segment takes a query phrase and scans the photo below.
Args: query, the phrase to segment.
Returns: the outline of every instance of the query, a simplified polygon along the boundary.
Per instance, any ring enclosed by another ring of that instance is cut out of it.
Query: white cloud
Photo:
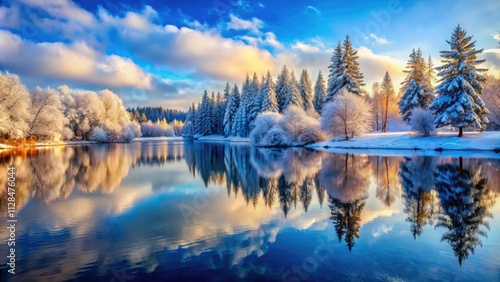
[[[394,226],[390,225],[392,226],[381,225],[381,226],[376,228],[376,229],[373,233],[373,237],[377,238],[383,235],[387,234],[393,230]]]
[[[230,30],[248,30],[254,33],[259,33],[261,28],[263,27],[263,22],[260,20],[256,18],[252,18],[251,20],[244,20],[232,14],[230,14],[230,22],[227,23],[227,29]]]
[[[321,13],[321,11],[315,7],[310,5],[306,7],[306,10],[311,11],[318,15],[322,14]]]
[[[485,49],[482,54],[478,55],[480,59],[486,59],[485,63],[482,64],[478,67],[488,68],[488,73],[493,75],[497,77],[500,77],[500,51],[499,47],[494,49]]]
[[[381,45],[388,45],[389,43],[386,38],[382,37],[380,37],[372,33],[371,35],[370,33],[370,38],[372,38],[376,44]]]
[[[500,41],[500,32],[496,32],[492,34],[491,34],[493,38],[494,39]]]
[[[303,42],[299,41],[297,42],[291,46],[292,49],[296,49],[301,51],[304,52],[319,52],[320,50],[320,48]]]
[[[77,42],[70,44],[58,43],[35,43],[24,40],[18,36],[4,30],[0,30],[0,49],[3,50],[0,54],[0,65],[21,75],[34,76],[40,76],[46,79],[54,78],[73,81],[89,85],[98,85],[104,87],[113,87],[117,88],[126,87],[132,87],[142,89],[150,89],[152,84],[152,76],[145,72],[130,59],[114,55],[105,55],[98,52],[89,47],[85,42]]]

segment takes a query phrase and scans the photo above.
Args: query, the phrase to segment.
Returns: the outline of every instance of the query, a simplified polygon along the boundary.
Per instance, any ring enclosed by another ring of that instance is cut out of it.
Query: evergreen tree
[[[400,91],[403,94],[398,104],[404,122],[409,123],[413,109],[419,108],[426,109],[431,102],[433,101],[434,97],[432,90],[430,86],[428,76],[429,72],[421,51],[419,48],[417,51],[413,50],[411,54],[405,70],[404,71],[407,75],[405,79],[402,83],[402,87]]]
[[[195,107],[194,103],[192,103],[192,104],[189,108],[187,114],[184,124],[184,125],[182,128],[182,134],[185,136],[191,137],[195,135],[194,129]]]
[[[285,96],[284,109],[285,109],[290,105],[294,105],[298,107],[303,108],[304,107],[302,97],[300,91],[299,85],[297,81],[296,77],[293,71],[292,71],[290,77],[291,75],[291,79],[290,82],[287,86],[287,91]]]
[[[247,115],[246,108],[244,104],[240,104],[240,106],[238,109],[234,122],[234,136],[245,137],[248,135]]]
[[[322,109],[326,93],[325,80],[324,82],[323,76],[321,71],[319,71],[319,72],[314,89],[314,93],[313,104],[315,110],[320,114]]]
[[[326,102],[330,102],[338,92],[344,88],[353,93],[362,96],[366,93],[361,87],[365,85],[363,81],[364,77],[359,68],[359,57],[357,54],[358,51],[352,46],[349,36],[346,37],[341,48],[337,47],[332,58],[332,63],[329,68],[330,68],[329,82],[326,99]],[[341,54],[340,59],[338,57],[339,53]]]
[[[261,100],[260,89],[261,91],[261,85],[258,78],[256,73],[254,73],[253,79],[250,86],[250,96],[247,111],[248,114],[247,121],[249,125],[252,125],[254,120],[260,112],[262,103]]]
[[[487,70],[476,67],[486,60],[477,60],[477,55],[483,52],[483,49],[479,50],[475,50],[475,41],[471,41],[473,36],[468,36],[465,30],[458,25],[454,31],[450,41],[446,41],[450,44],[451,50],[440,52],[444,64],[436,69],[439,71],[440,83],[436,88],[437,96],[436,100],[428,106],[435,116],[435,122],[436,127],[451,125],[459,128],[459,137],[463,136],[463,127],[470,125],[474,125],[482,131],[488,122],[487,116],[489,112],[481,97],[485,78],[479,73]]]
[[[234,120],[240,104],[240,95],[239,90],[237,85],[235,83],[235,85],[228,99],[229,99],[227,103],[225,112],[224,117],[223,126],[224,124],[224,134],[226,137],[232,134],[234,134]]]
[[[262,90],[263,97],[262,98],[261,112],[269,111],[270,112],[278,112],[278,103],[276,98],[275,87],[272,77],[269,71],[268,71],[266,76],[265,79],[265,83],[263,83]]]
[[[299,88],[302,99],[303,107],[306,112],[308,109],[313,107],[312,100],[313,102],[313,92],[311,79],[309,74],[307,70],[303,68],[303,70],[300,77],[300,81]]]
[[[382,132],[387,132],[388,110],[390,102],[394,97],[395,96],[393,84],[390,76],[388,72],[386,70],[383,80],[381,84],[381,94],[383,103],[382,128]]]
[[[324,102],[326,103],[332,101],[335,94],[341,81],[340,78],[344,72],[344,68],[342,62],[343,51],[341,43],[339,42],[333,53],[329,67],[328,65],[329,70],[327,91]]]
[[[213,122],[212,115],[212,104],[211,100],[208,95],[206,89],[202,98],[201,106],[200,111],[200,131],[199,133],[203,135],[207,135],[212,134],[212,126]]]
[[[432,61],[431,57],[429,54],[428,61],[426,67],[426,76],[429,86],[429,87],[432,91],[433,87],[433,84],[435,80],[435,74],[434,65]]]
[[[286,104],[288,100],[288,97],[287,99],[289,85],[291,84],[291,78],[290,73],[287,68],[286,65],[284,65],[278,78],[275,91],[276,91],[276,95],[278,104],[278,108],[280,113],[284,111],[286,107]]]
[[[201,102],[199,102],[194,112],[194,134],[201,134],[202,130],[202,125],[201,104],[202,106]]]

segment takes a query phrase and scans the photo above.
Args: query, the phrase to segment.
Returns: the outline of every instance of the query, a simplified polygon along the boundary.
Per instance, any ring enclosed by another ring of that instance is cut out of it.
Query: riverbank
[[[500,131],[491,131],[487,132],[465,132],[463,137],[457,137],[457,133],[453,132],[439,132],[436,136],[422,137],[410,132],[371,133],[348,140],[343,140],[336,138],[326,141],[316,143],[306,146],[324,151],[333,151],[336,149],[361,149],[368,150],[372,149],[381,150],[410,150],[433,151],[453,150],[456,151],[493,151],[500,152]]]
[[[241,143],[248,143],[250,142],[250,138],[238,137],[229,136],[231,137],[225,137],[222,135],[214,135],[216,134],[213,135],[203,136],[196,139],[195,140],[195,141],[208,142],[222,142]]]

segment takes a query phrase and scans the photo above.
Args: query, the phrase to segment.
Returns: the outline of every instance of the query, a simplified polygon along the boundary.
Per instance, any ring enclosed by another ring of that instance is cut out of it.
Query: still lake
[[[500,159],[411,156],[383,156],[319,152],[306,149],[257,149],[244,144],[200,143],[177,141],[144,141],[135,143],[58,147],[36,150],[21,150],[0,156],[0,185],[6,187],[8,166],[16,167],[16,199],[18,210],[16,237],[16,275],[7,274],[6,260],[8,231],[6,227],[7,197],[3,187],[1,193],[0,244],[2,281],[233,281],[237,280],[264,281],[500,281]]]

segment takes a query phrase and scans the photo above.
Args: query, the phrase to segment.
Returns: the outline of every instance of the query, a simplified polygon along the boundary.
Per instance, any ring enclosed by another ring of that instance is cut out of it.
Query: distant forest
[[[127,111],[133,114],[134,119],[139,122],[144,122],[148,121],[156,122],[157,120],[161,120],[165,119],[169,124],[175,120],[184,122],[188,112],[165,108],[161,107],[138,107],[136,108],[128,108]]]

